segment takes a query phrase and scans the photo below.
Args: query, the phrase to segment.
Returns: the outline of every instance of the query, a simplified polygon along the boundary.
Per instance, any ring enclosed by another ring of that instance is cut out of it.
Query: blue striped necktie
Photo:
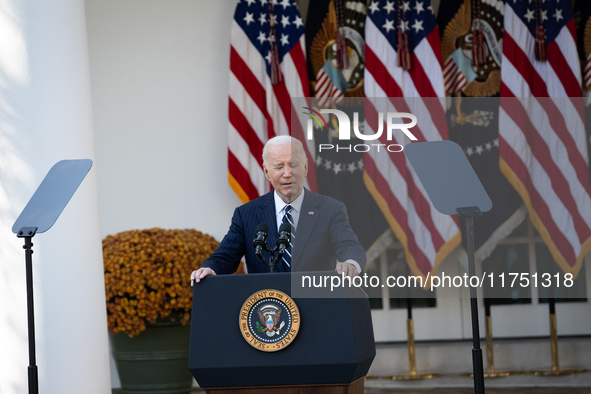
[[[284,223],[288,223],[291,225],[292,231],[290,239],[290,244],[283,255],[282,259],[281,264],[278,264],[277,271],[286,272],[291,272],[291,257],[293,241],[295,237],[295,228],[291,212],[293,208],[291,205],[286,205],[284,209],[285,213],[282,220],[282,224]]]

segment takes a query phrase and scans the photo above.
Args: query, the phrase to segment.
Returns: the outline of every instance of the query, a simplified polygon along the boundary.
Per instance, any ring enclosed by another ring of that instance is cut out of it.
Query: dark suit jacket
[[[291,266],[293,271],[327,271],[335,269],[336,261],[356,260],[363,271],[366,258],[365,251],[350,225],[345,205],[332,198],[313,193],[306,188],[294,240]],[[214,253],[201,266],[209,267],[218,274],[229,274],[235,272],[242,257],[245,256],[248,272],[253,273],[269,272],[268,267],[257,258],[252,244],[255,237],[255,229],[259,223],[265,223],[268,227],[267,245],[271,248],[275,246],[278,234],[273,190],[266,194],[237,208],[234,213],[230,229]],[[263,255],[267,262],[269,259],[270,253],[265,251]]]

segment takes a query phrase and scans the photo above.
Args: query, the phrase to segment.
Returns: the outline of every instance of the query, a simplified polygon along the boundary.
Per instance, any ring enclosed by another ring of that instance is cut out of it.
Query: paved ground
[[[486,394],[591,394],[591,388],[556,387],[550,388],[493,388],[485,389]],[[378,389],[366,388],[364,392],[367,394],[470,394],[474,393],[474,389],[468,388],[462,388],[420,389],[395,389],[391,388],[387,389]],[[203,390],[196,389],[191,393],[204,393]],[[118,391],[113,391],[114,394]]]
[[[551,377],[527,375],[515,375],[502,378],[485,379],[485,394],[498,394],[502,393],[513,394],[591,394],[591,373],[587,372],[572,375]],[[474,392],[473,379],[454,375],[445,375],[438,378],[419,381],[394,381],[386,379],[365,380],[365,393],[370,394],[401,393],[410,394],[465,394]]]
[[[549,388],[485,388],[486,394],[591,394],[591,387],[587,388],[559,387],[553,387]],[[365,394],[470,394],[474,393],[474,390],[470,388],[457,388],[409,389],[389,388],[385,389],[365,388]],[[204,393],[204,391],[199,389],[194,389],[191,393]],[[122,390],[114,389],[112,394],[121,394]]]
[[[503,378],[485,379],[485,394],[591,394],[591,371],[567,376],[549,377],[526,375],[515,375]],[[445,375],[438,378],[419,381],[395,381],[387,379],[371,379],[365,381],[365,394],[474,394],[472,378],[461,377],[457,375]],[[121,390],[114,389],[112,394],[122,394]],[[199,389],[194,389],[193,393],[205,393]]]
[[[554,387],[552,388],[489,388],[484,390],[486,394],[591,394],[591,388]],[[441,389],[426,389],[422,390],[410,389],[365,389],[365,394],[450,394],[470,394],[474,393],[474,388],[443,388]]]
[[[562,387],[549,387],[541,388],[485,388],[486,394],[591,394],[591,387],[586,388]],[[474,388],[443,388],[421,389],[382,388],[381,389],[373,388],[365,388],[365,394],[470,394],[474,393]],[[205,393],[200,389],[194,389],[191,393]],[[122,390],[114,389],[112,394],[121,394]]]

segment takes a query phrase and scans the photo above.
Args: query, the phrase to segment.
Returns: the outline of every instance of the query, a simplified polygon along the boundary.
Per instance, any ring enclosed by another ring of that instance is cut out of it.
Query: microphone
[[[253,242],[253,247],[255,247],[255,253],[264,263],[264,260],[261,253],[263,249],[266,245],[266,240],[268,233],[268,226],[263,223],[259,223],[255,230],[255,238]]]
[[[289,247],[290,243],[291,232],[292,228],[290,223],[282,223],[279,229],[279,237],[277,241],[278,250],[279,256],[282,256],[286,249]]]

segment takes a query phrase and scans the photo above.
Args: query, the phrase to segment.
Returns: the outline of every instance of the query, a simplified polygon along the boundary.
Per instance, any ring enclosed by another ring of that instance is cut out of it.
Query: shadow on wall
[[[32,166],[24,159],[31,148],[27,144],[28,136],[23,131],[30,129],[30,123],[19,116],[19,109],[33,104],[26,101],[23,93],[32,87],[28,72],[29,68],[22,28],[24,24],[15,11],[8,8],[9,4],[4,4],[0,9],[0,45],[3,49],[0,53],[0,232],[0,303],[0,346],[2,350],[0,358],[0,392],[7,393],[25,392],[27,386],[22,386],[26,381],[27,354],[21,350],[27,348],[27,322],[24,253],[22,247],[22,241],[12,234],[12,226],[29,197],[28,191],[34,188],[36,180]]]

